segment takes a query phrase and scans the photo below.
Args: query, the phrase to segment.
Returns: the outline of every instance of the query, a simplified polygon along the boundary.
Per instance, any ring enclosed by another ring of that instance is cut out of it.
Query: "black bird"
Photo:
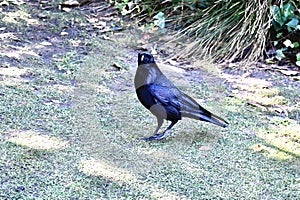
[[[146,140],[159,140],[169,135],[169,131],[182,117],[186,117],[213,123],[225,128],[228,124],[225,120],[213,114],[202,107],[193,99],[179,90],[160,70],[155,62],[153,55],[147,52],[138,53],[138,66],[134,80],[135,87],[138,99],[157,119],[158,125],[153,135],[153,136],[142,138]],[[171,121],[171,123],[163,133],[157,134],[162,125],[164,119]]]

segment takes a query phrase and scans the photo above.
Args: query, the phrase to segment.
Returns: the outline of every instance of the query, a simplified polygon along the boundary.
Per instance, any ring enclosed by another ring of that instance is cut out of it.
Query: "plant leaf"
[[[297,61],[300,61],[300,52],[296,54]]]
[[[294,42],[292,43],[295,48],[299,47],[299,43],[298,42]]]
[[[276,34],[276,38],[280,38],[281,37],[283,33],[281,32],[280,32]]]
[[[161,28],[162,29],[166,28],[165,27],[165,20],[164,13],[162,12],[160,12],[153,17],[153,18],[157,20],[154,20],[154,25],[155,25]]]
[[[293,19],[289,21],[286,25],[291,28],[296,29],[297,29],[297,28],[299,21],[297,18],[291,18]]]
[[[280,48],[282,49],[277,49],[276,52],[276,56],[275,56],[279,61],[283,59],[284,57],[285,59],[285,56],[283,52],[283,51],[287,49],[284,48]]]
[[[283,16],[286,18],[291,17],[293,15],[293,11],[295,10],[294,6],[290,3],[287,3],[283,5]]]

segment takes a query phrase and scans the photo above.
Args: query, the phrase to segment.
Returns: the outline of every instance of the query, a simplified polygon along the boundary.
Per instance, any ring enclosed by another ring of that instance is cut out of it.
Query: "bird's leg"
[[[179,121],[172,121],[171,123],[163,133],[159,134],[157,132],[161,126],[163,124],[161,123],[160,125],[159,120],[158,118],[158,124],[159,124],[157,128],[154,133],[154,135],[149,137],[143,138],[145,140],[149,140],[147,141],[154,140],[160,140],[166,137],[166,136],[170,135],[169,132],[169,130]]]
[[[162,134],[163,134],[163,137],[161,139],[169,135],[173,135],[169,133],[169,130],[179,121],[172,121],[171,123]]]
[[[163,123],[163,118],[158,118],[157,116],[157,122],[158,124],[156,129],[153,134],[153,135],[157,135],[157,134]]]
[[[148,137],[144,137],[141,139],[146,140],[150,140],[148,141],[152,140],[155,140],[158,135],[161,135],[159,134],[158,133],[158,132],[161,127],[163,123],[163,118],[158,118],[157,116],[157,123],[158,123],[157,127],[152,136]]]

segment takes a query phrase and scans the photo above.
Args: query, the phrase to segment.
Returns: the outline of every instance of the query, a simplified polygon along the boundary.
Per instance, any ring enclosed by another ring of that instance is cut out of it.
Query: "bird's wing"
[[[200,114],[201,115],[211,116],[211,113],[207,110],[201,106],[191,97],[186,94],[185,94],[181,92],[180,98],[179,100],[182,106],[181,105],[181,110],[182,112],[195,113],[198,115]]]
[[[180,95],[176,95],[180,97],[180,102],[184,105],[185,105],[187,109],[193,109],[191,110],[199,109],[199,104],[191,97],[184,93],[180,91]]]
[[[213,114],[201,106],[193,99],[189,96],[183,93],[182,94],[180,97],[181,97],[179,100],[181,104],[181,112],[182,116],[191,118],[198,119],[205,121],[210,122],[223,127],[225,127],[229,124],[225,120]]]
[[[169,87],[163,86],[159,84],[151,84],[149,87],[149,91],[153,96],[157,102],[158,103],[164,105],[172,106],[177,109],[180,110],[180,103],[178,100],[178,99],[171,89]]]

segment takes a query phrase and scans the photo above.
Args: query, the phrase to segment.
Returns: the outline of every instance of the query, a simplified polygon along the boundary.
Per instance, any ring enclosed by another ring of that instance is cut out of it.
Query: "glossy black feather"
[[[161,71],[157,66],[154,60],[154,57],[150,53],[144,52],[138,54],[138,66],[134,80],[137,96],[140,101],[152,114],[156,116],[158,122],[158,126],[154,133],[154,136],[145,139],[153,140],[151,139],[160,139],[164,137],[171,128],[171,127],[177,123],[177,121],[182,119],[182,117],[186,117],[204,121],[213,123],[220,126],[225,127],[229,124],[226,121],[210,112],[202,107],[192,98],[179,90]],[[170,126],[161,134],[157,134],[158,130],[161,126],[163,119],[168,120],[172,122]]]

